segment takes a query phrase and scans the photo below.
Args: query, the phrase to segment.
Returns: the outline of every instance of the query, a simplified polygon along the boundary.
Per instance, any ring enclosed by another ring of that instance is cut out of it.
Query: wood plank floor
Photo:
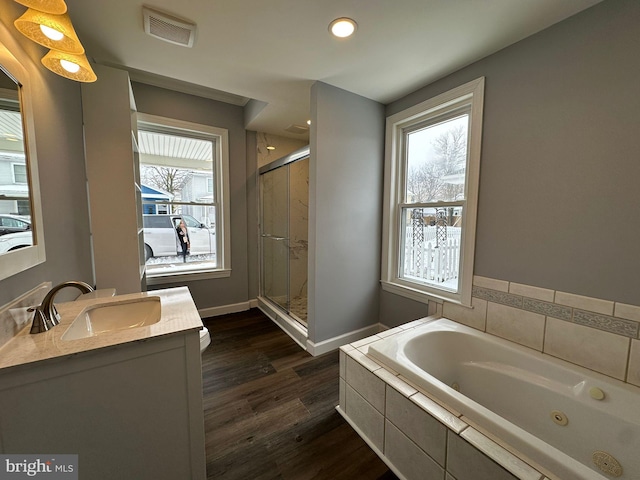
[[[269,480],[330,480],[398,480],[395,476],[334,409],[339,400],[339,356],[337,351],[316,357],[310,356],[256,308],[245,312],[204,319],[213,341],[203,355],[203,385],[208,479]]]

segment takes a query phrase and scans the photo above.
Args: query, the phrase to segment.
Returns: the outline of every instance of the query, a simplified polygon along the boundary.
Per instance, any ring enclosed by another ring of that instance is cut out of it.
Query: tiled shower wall
[[[444,317],[609,376],[640,387],[640,307],[505,281],[476,276],[473,284],[472,309],[447,302],[437,308]]]

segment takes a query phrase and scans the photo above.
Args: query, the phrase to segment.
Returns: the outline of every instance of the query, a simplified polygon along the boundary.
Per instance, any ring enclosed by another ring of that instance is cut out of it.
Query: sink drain
[[[622,475],[623,471],[622,467],[618,461],[610,454],[606,452],[602,451],[595,451],[592,455],[592,459],[594,464],[604,473],[613,477],[619,477]]]

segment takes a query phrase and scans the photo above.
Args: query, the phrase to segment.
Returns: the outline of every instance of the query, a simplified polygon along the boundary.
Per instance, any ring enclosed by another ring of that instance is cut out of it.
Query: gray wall
[[[377,323],[378,319],[384,141],[384,109],[381,104],[317,81],[312,87],[311,94],[310,182],[309,241],[309,339],[315,343]]]
[[[397,295],[386,291],[381,291],[380,296],[380,323],[384,326],[390,328],[409,322],[413,320],[429,316],[428,309],[429,305],[418,301],[403,297]]]
[[[134,82],[133,89],[137,110],[144,113],[228,129],[229,133],[230,200],[231,218],[231,277],[201,280],[154,286],[149,288],[169,288],[173,286],[188,285],[196,305],[200,309],[246,302],[248,298],[247,229],[247,174],[246,135],[243,122],[243,108],[225,103]]]
[[[33,99],[34,119],[44,225],[46,252],[46,262],[0,282],[0,306],[45,281],[50,281],[55,284],[67,280],[81,280],[93,284],[93,271],[91,262],[88,209],[82,130],[82,111],[80,97],[80,84],[55,75],[43,67],[39,60],[48,50],[24,38],[14,28],[13,21],[23,13],[26,8],[14,2],[5,2],[0,10],[0,20],[7,29],[0,29],[0,42],[11,50],[21,46],[30,60],[23,65],[29,74]],[[60,300],[67,295],[61,293]]]
[[[640,217],[637,212],[640,205],[640,128],[638,79],[640,75],[640,3],[636,0],[612,0],[606,1],[453,74],[387,106],[386,114],[390,115],[478,77],[486,77],[477,241],[474,273],[478,275],[636,305],[640,304]],[[380,321],[387,324],[394,305],[403,305],[405,301],[399,298],[387,302]]]

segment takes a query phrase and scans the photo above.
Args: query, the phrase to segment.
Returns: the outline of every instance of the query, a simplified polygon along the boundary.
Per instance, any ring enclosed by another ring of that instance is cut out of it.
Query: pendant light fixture
[[[84,54],[76,55],[63,52],[56,50],[51,50],[40,60],[46,68],[55,73],[71,80],[88,83],[96,81],[97,77]]]
[[[25,36],[35,42],[48,48],[59,50],[66,53],[75,54],[80,54],[84,53],[84,49],[74,29],[68,14],[55,15],[29,8],[21,17],[14,21],[15,27]]]
[[[81,82],[96,82],[97,77],[84,53],[85,51],[75,31],[70,18],[67,13],[67,6],[64,0],[14,0],[29,8],[21,17],[13,22],[17,30],[31,40],[51,50],[41,59],[42,64],[51,71],[68,79]]]
[[[67,12],[67,6],[64,0],[15,0],[16,2],[28,7],[39,11],[58,15],[63,14]]]

